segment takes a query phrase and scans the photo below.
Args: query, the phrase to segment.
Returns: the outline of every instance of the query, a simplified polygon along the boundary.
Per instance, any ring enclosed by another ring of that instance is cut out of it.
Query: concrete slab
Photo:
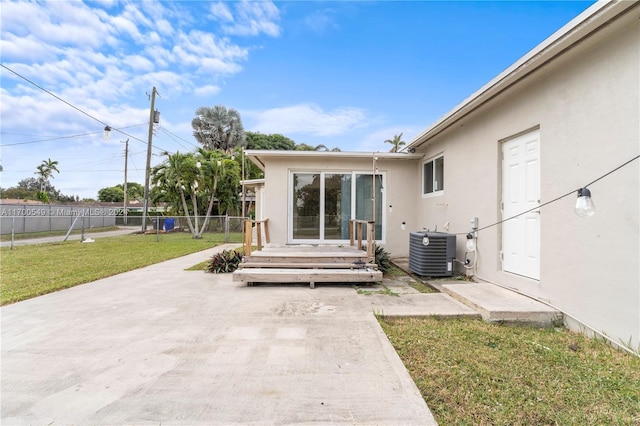
[[[520,294],[489,283],[468,283],[464,284],[446,284],[442,285],[443,290],[448,294],[479,312],[485,321],[499,321],[528,324],[542,326],[551,326],[561,319],[561,313],[545,304]]]
[[[438,293],[423,294],[424,293],[404,294],[396,297],[387,295],[373,294],[366,296],[365,301],[369,303],[372,313],[393,317],[418,317],[435,316],[451,318],[466,317],[475,317],[480,318],[480,314],[446,294]]]
[[[205,260],[224,246],[0,308],[1,328],[1,422],[8,425],[39,424],[145,425],[286,424],[330,424],[425,425],[436,424],[418,390],[372,314],[372,300],[401,299],[388,295],[374,299],[358,294],[351,286],[317,286],[314,291],[303,285],[249,287],[233,282],[230,274],[214,275],[184,269]]]

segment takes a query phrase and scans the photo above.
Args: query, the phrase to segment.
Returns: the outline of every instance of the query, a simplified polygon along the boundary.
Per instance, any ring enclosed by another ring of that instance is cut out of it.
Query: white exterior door
[[[507,141],[503,143],[502,148],[503,162],[502,177],[503,221],[540,205],[540,138],[539,129]],[[502,228],[503,271],[512,273],[538,280],[540,279],[540,213],[538,209],[504,222]]]

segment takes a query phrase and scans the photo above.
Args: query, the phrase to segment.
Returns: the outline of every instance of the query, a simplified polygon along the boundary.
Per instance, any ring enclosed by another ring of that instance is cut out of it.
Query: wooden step
[[[251,283],[261,282],[268,283],[310,283],[310,287],[314,288],[315,283],[333,283],[378,282],[382,281],[383,276],[382,271],[362,269],[353,270],[349,269],[297,269],[267,268],[244,268],[236,270],[233,274],[233,280],[242,282]]]
[[[292,268],[303,269],[301,268],[310,269],[368,269],[366,268],[378,269],[378,265],[374,263],[359,262],[331,263],[309,262],[311,263],[293,262],[277,262],[261,261],[246,261],[239,264],[239,268]]]
[[[242,259],[244,263],[254,263],[252,262],[264,263],[281,264],[285,263],[290,264],[309,264],[314,263],[339,264],[362,263],[360,262],[370,263],[370,260],[365,257],[326,256],[285,256],[257,257],[253,256],[246,256]]]

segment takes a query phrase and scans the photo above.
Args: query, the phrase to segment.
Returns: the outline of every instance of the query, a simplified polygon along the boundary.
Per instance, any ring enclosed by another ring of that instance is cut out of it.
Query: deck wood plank
[[[377,282],[382,281],[383,272],[375,270],[352,270],[340,269],[336,270],[328,269],[287,269],[255,268],[237,269],[233,275],[233,281],[252,282],[283,283],[311,283],[328,282],[337,283],[341,282],[345,283],[360,282]]]

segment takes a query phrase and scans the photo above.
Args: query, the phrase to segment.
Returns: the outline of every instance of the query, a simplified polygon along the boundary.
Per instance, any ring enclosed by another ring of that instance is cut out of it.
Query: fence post
[[[13,216],[12,218],[12,222],[11,239],[11,250],[13,250],[14,244],[14,238],[15,220],[15,216]]]
[[[225,243],[229,243],[229,218],[228,213],[225,217]]]

